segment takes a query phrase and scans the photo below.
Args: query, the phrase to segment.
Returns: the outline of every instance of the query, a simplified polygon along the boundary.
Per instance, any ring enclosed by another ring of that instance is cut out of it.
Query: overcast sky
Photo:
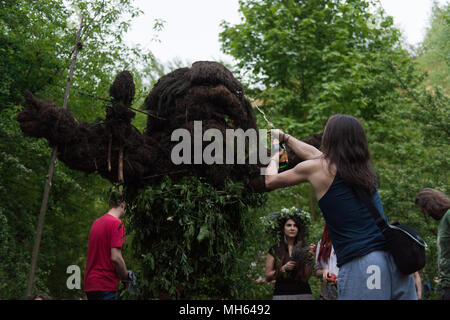
[[[220,49],[220,44],[218,35],[221,30],[220,23],[224,20],[233,24],[240,23],[240,16],[238,12],[238,0],[135,0],[136,5],[144,11],[143,15],[133,21],[132,27],[125,40],[131,44],[138,44],[151,50],[159,61],[164,63],[180,57],[183,61],[193,62],[200,60],[221,60],[232,63],[232,58],[222,53]],[[429,21],[433,0],[379,0],[388,14],[393,16],[396,25],[402,30],[407,42],[414,45],[422,41]],[[155,19],[165,20],[164,29],[156,34],[152,29]],[[448,3],[448,0],[437,0],[441,4]]]

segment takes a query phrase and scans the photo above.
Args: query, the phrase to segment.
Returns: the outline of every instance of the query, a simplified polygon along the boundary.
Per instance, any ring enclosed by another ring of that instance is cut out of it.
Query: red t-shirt
[[[111,248],[121,248],[125,240],[125,229],[120,219],[118,219],[107,213],[94,222],[90,230],[86,269],[84,280],[84,292],[95,291],[116,291],[120,279],[116,273],[114,265],[111,260]]]

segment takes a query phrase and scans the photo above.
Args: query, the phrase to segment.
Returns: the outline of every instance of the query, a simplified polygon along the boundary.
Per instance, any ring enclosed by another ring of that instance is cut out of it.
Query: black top
[[[287,295],[308,294],[312,294],[311,289],[308,282],[301,282],[294,279],[297,270],[296,268],[291,271],[282,272],[278,274],[276,280],[275,284],[274,295]],[[279,264],[280,267],[289,261],[289,259],[284,259],[287,261],[281,261],[281,266],[280,264],[281,254],[276,254],[279,253],[281,248],[280,245],[276,245],[271,247],[268,252],[275,258],[275,262],[276,268]]]
[[[364,256],[373,251],[385,249],[386,243],[384,236],[376,224],[374,219],[368,208],[353,190],[351,186],[347,185],[337,172],[331,185],[325,194],[318,202],[320,208],[327,225],[328,230],[337,258],[337,266],[340,267],[355,258]],[[386,221],[381,200],[377,191],[372,197],[373,204],[379,212],[382,218]]]

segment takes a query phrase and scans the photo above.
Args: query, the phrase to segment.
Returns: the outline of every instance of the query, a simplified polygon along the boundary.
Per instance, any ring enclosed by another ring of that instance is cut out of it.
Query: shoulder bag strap
[[[381,215],[378,210],[374,205],[372,201],[372,197],[369,196],[368,192],[367,192],[359,187],[357,187],[353,186],[352,188],[355,193],[360,200],[362,200],[365,205],[368,209],[374,219],[376,224],[383,233],[384,229],[388,227],[388,225]]]

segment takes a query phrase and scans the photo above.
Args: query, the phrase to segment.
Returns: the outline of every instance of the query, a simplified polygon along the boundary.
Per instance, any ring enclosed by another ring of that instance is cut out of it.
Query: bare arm
[[[270,282],[276,279],[276,275],[277,271],[275,268],[275,258],[269,253],[268,253],[266,261],[266,266],[265,277],[267,282]],[[280,269],[280,271],[287,270],[292,270],[296,266],[296,262],[292,261],[290,261],[283,265]]]
[[[284,141],[287,146],[301,159],[303,160],[307,160],[316,159],[322,156],[322,152],[313,146],[297,139],[290,135],[286,134],[285,133]]]
[[[283,132],[277,129],[274,129],[270,131],[271,136],[279,137],[280,141],[285,143],[300,159],[305,160],[309,160],[316,159],[322,156],[322,152],[313,146],[309,144],[299,140],[290,135]]]
[[[414,279],[417,290],[418,299],[422,299],[422,287],[421,278],[419,272],[415,272],[414,275]]]
[[[323,277],[323,272],[324,274],[325,269],[317,269],[316,272],[316,277],[321,278]]]
[[[119,248],[111,248],[111,260],[115,267],[116,272],[121,280],[128,280],[128,271],[124,260],[121,253],[121,249]]]
[[[266,264],[265,277],[266,281],[269,282],[275,279],[276,270],[275,269],[275,261],[274,257],[270,254],[267,254]]]
[[[310,160],[302,162],[296,165],[293,169],[289,170],[283,172],[278,174],[278,169],[276,165],[275,158],[272,158],[267,168],[265,179],[266,189],[271,190],[292,186],[301,183],[309,181],[309,176],[315,171],[316,167],[314,160]],[[274,157],[278,157],[278,153],[276,153]]]

